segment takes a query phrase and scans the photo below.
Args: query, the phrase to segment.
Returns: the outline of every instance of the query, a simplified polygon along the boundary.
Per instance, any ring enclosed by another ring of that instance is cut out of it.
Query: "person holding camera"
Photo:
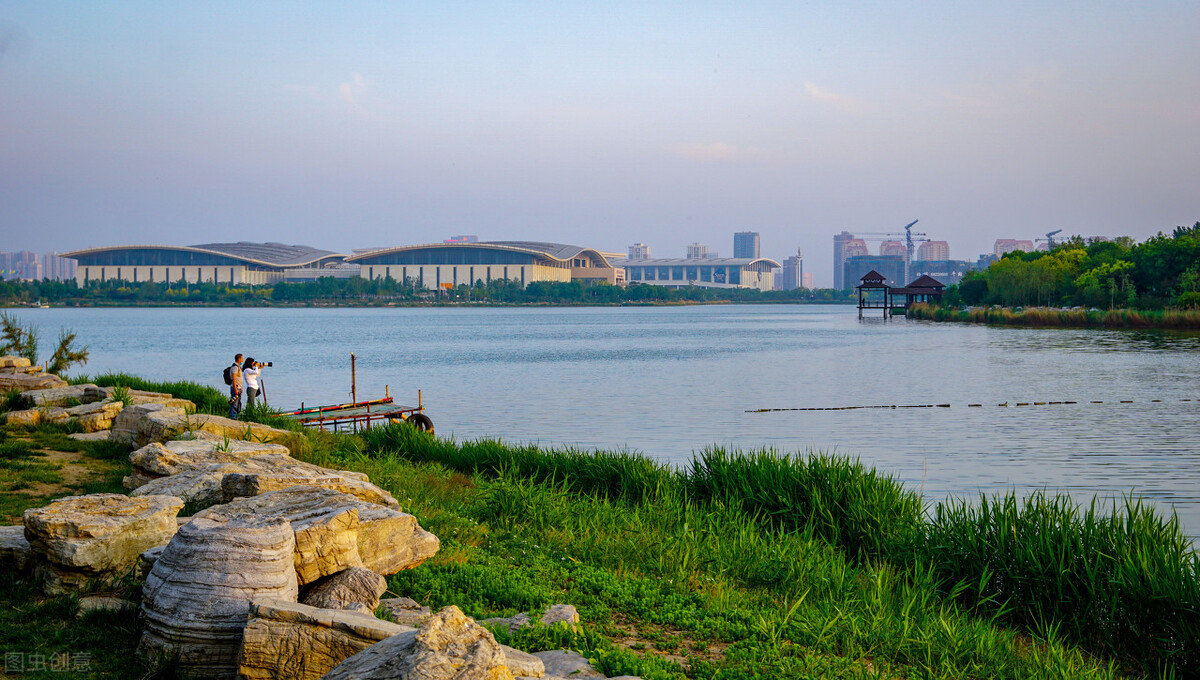
[[[260,393],[260,384],[259,382],[262,368],[272,366],[272,362],[263,363],[257,362],[251,357],[246,359],[242,367],[241,374],[245,384],[247,399],[247,408],[253,407],[256,398]]]

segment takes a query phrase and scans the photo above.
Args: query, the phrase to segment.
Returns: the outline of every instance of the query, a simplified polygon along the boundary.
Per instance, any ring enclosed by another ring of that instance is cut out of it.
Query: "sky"
[[[296,243],[334,250],[436,242],[460,233],[486,240],[544,240],[622,252],[633,242],[647,243],[657,257],[679,257],[692,241],[730,257],[734,231],[760,231],[763,255],[779,260],[801,249],[818,286],[832,283],[832,234],[839,232],[892,232],[919,218],[915,231],[949,242],[952,258],[974,260],[999,238],[1033,239],[1055,229],[1085,236],[1147,236],[1200,221],[1200,4],[1196,2],[652,2],[133,2],[108,3],[0,0],[0,250],[64,251],[93,246],[145,243],[177,245],[238,240]]]

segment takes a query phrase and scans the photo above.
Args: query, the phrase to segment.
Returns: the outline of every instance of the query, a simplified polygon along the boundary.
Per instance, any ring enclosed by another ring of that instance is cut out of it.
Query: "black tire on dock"
[[[421,413],[413,413],[408,416],[407,422],[419,430],[432,434],[434,433],[434,426],[432,420],[427,416]]]

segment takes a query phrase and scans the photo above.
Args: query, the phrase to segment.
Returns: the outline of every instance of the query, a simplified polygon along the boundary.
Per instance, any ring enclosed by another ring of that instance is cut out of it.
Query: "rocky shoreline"
[[[17,391],[26,408],[8,412],[5,423],[32,427],[44,422],[72,424],[78,438],[104,439],[131,447],[132,473],[123,480],[129,495],[107,493],[65,497],[24,512],[22,525],[0,527],[0,568],[32,581],[44,595],[78,594],[80,611],[138,608],[143,631],[136,652],[143,661],[193,678],[420,678],[424,679],[603,678],[581,655],[565,650],[529,654],[498,644],[492,632],[451,604],[434,613],[410,598],[385,598],[385,577],[418,566],[435,555],[441,543],[389,494],[361,473],[326,468],[293,458],[297,433],[196,412],[193,404],[166,394],[71,384],[17,357],[0,357],[0,390]],[[512,630],[531,625],[570,626],[580,621],[574,607],[554,604],[547,611],[482,622]],[[88,595],[122,583],[141,584],[141,602]],[[200,509],[191,516],[179,517],[185,506]]]

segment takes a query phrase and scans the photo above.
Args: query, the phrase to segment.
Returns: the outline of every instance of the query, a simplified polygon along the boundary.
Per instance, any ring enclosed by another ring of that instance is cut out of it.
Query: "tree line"
[[[533,282],[525,286],[513,280],[478,281],[473,285],[461,285],[447,289],[429,289],[412,280],[323,277],[312,281],[282,282],[260,286],[178,282],[170,284],[158,282],[93,281],[81,287],[74,281],[0,281],[0,305],[20,305],[38,302],[67,305],[94,306],[165,305],[230,305],[265,306],[275,304],[436,304],[455,303],[490,304],[648,304],[713,302],[762,303],[848,303],[854,298],[851,292],[828,289],[803,289],[772,291],[739,288],[667,287],[642,284],[615,286],[604,283],[564,282]]]
[[[1008,253],[985,269],[968,272],[960,283],[947,289],[945,304],[952,305],[1053,306],[1068,307],[1162,309],[1175,307],[1191,309],[1200,308],[1200,221],[1190,227],[1178,227],[1170,234],[1161,233],[1138,244],[1127,236],[1108,241],[1071,238],[1048,251]]]

